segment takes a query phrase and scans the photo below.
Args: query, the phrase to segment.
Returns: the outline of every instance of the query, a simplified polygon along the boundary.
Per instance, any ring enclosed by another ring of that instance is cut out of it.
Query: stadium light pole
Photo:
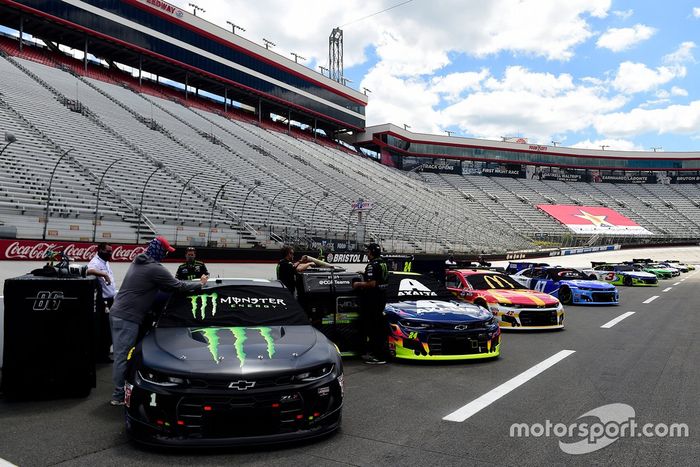
[[[606,150],[604,149],[610,147],[610,145],[600,145],[601,149],[602,150]]]
[[[106,168],[101,177],[99,181],[97,193],[96,197],[95,214],[94,212],[92,242],[94,243],[96,240],[96,234],[98,218],[99,206],[100,200],[100,196],[103,183],[105,177],[108,172],[114,165],[123,160],[123,157],[115,160]]]
[[[74,148],[70,148],[63,153],[59,158],[52,170],[49,182],[47,193],[47,197],[44,220],[44,226],[43,230],[42,239],[45,240],[46,238],[48,222],[50,202],[51,198],[52,190],[52,184],[54,177],[56,171],[60,163],[68,154],[74,150]]]
[[[193,3],[189,3],[188,6],[192,7],[194,16],[197,16],[197,11],[201,11],[203,13],[207,12],[204,9]]]
[[[4,147],[0,151],[0,155],[1,157],[4,152],[9,146],[17,141],[17,139],[14,135],[14,134],[6,132],[4,136],[4,139],[6,143]]]
[[[365,87],[363,87],[363,91],[366,96],[367,94],[372,92],[371,90]]]
[[[211,237],[213,226],[213,221],[214,213],[218,199],[221,194],[225,188],[231,181],[235,180],[235,177],[231,177],[230,179],[223,183],[217,192],[215,196],[210,215],[210,220],[207,238],[207,246],[209,246],[211,242]],[[240,237],[240,231],[239,234]]]
[[[265,45],[266,49],[268,49],[269,51],[270,46],[275,47],[277,44],[271,41],[264,38],[262,39]]]
[[[449,130],[445,130],[446,134],[447,132],[448,137],[451,137],[454,132]]]
[[[262,181],[260,180],[255,180],[254,182],[254,186],[250,189],[248,191],[244,200],[241,213],[241,220],[244,224],[245,222],[244,217],[247,200],[251,193],[260,186],[262,185]],[[241,235],[239,235],[238,248],[240,248],[241,242]]]
[[[235,35],[236,33],[236,29],[238,29],[243,32],[247,32],[245,31],[247,30],[242,27],[237,25],[230,21],[226,21],[226,23],[230,25],[232,29],[232,33]]]
[[[552,140],[551,142],[554,147],[557,147],[559,143],[561,142],[557,141]]]
[[[193,179],[200,175],[204,173],[200,171],[191,176],[185,183],[182,188],[179,197],[177,210],[176,223],[175,234],[174,245],[177,245],[179,233],[179,229],[178,229],[180,221],[181,208],[181,204],[185,189],[186,189]]]
[[[139,244],[140,240],[141,227],[143,218],[143,205],[145,193],[148,184],[153,176],[160,170],[165,166],[161,163],[156,163],[156,169],[152,171],[148,178],[146,180],[142,188],[140,199],[139,210],[139,221],[138,225],[137,230],[136,244]]]
[[[654,151],[652,152],[657,152],[657,150],[659,150],[663,149],[663,148],[659,146],[660,147],[652,147],[650,148]]]
[[[388,205],[382,212],[380,216],[379,215],[378,231],[377,229],[379,242],[376,242],[381,244],[381,232],[382,222],[385,214],[393,207],[392,205]]]
[[[306,58],[294,52],[289,53],[294,57],[295,61],[295,63],[298,63],[298,59],[304,60],[308,60]]]
[[[294,218],[294,213],[297,205],[300,200],[306,196],[312,193],[312,191],[308,191],[303,193],[297,198],[297,199],[294,204],[291,213],[291,217]]]
[[[406,130],[407,131],[410,127],[411,129],[411,126],[407,124],[403,124],[404,130]]]
[[[335,219],[335,214],[337,210],[343,203],[347,203],[348,202],[343,199],[340,199],[340,200],[336,205],[331,212],[331,224]],[[326,230],[328,233],[328,228]]]
[[[325,76],[324,71],[324,69],[327,73],[329,70],[327,67],[321,66],[319,64],[319,69],[321,70],[321,74]]]

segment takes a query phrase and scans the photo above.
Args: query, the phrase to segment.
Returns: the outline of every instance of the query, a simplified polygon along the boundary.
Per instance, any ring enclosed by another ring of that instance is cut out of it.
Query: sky
[[[503,137],[525,137],[532,143],[599,149],[602,144],[614,150],[700,151],[700,53],[700,1],[558,0],[346,0],[342,2],[315,0],[274,0],[242,1],[196,0],[205,12],[198,15],[225,28],[228,20],[247,29],[239,35],[262,44],[263,36],[277,44],[272,50],[291,59],[291,51],[307,58],[301,62],[312,69],[328,65],[328,37],[333,27],[342,27],[344,40],[344,73],[356,90],[369,89],[367,125],[387,123],[409,126],[411,131],[499,140]],[[170,0],[187,11],[192,0]]]

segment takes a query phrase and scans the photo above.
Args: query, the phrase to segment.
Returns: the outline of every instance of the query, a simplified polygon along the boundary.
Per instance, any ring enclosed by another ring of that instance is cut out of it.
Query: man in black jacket
[[[179,280],[194,280],[198,279],[201,280],[203,276],[209,276],[208,269],[204,263],[196,260],[196,252],[195,248],[191,246],[187,248],[185,257],[187,261],[179,266],[176,272],[175,278]]]
[[[362,358],[368,364],[385,364],[387,333],[387,324],[383,314],[387,299],[386,292],[388,281],[388,266],[385,260],[381,255],[381,246],[375,243],[371,243],[366,246],[369,261],[363,275],[363,280],[352,283],[353,288],[358,293],[360,305],[360,323],[363,336],[366,342],[366,353]]]
[[[164,237],[160,236],[152,240],[148,245],[147,251],[135,258],[128,270],[110,311],[110,318],[113,346],[113,377],[114,389],[110,404],[116,406],[124,405],[124,386],[127,358],[129,351],[136,345],[140,330],[145,318],[159,291],[174,292],[186,292],[198,290],[207,282],[207,277],[203,276],[199,283],[183,282],[174,278],[170,272],[160,263],[169,253],[175,250]]]

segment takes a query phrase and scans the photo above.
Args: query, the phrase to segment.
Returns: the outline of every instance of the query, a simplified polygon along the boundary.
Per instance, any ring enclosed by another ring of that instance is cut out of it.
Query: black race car
[[[131,439],[147,444],[175,446],[225,446],[273,443],[316,437],[337,429],[340,424],[343,393],[343,366],[337,347],[310,325],[304,312],[286,288],[279,283],[252,279],[218,279],[195,295],[173,295],[153,330],[130,352],[125,388],[126,426]]]

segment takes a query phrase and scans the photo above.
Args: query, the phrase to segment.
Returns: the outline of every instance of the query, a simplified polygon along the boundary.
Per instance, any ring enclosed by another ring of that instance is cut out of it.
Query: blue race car
[[[550,294],[558,298],[562,304],[603,305],[619,305],[619,295],[617,289],[614,285],[605,282],[589,279],[587,275],[576,269],[559,267],[537,267],[528,269],[524,269],[510,276],[525,287]]]

